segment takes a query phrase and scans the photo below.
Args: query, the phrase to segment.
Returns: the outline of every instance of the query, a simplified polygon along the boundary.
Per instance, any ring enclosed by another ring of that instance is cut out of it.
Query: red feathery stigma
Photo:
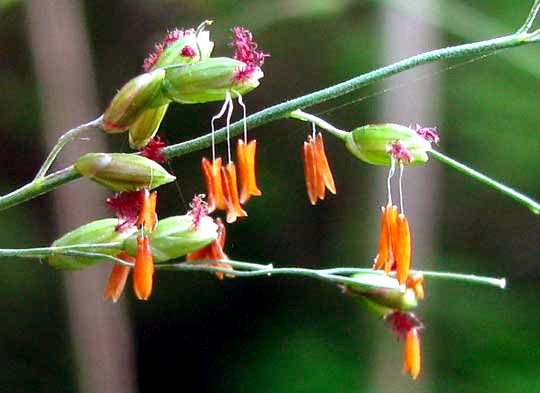
[[[253,36],[250,31],[242,27],[234,27],[232,30],[235,35],[235,39],[229,45],[235,47],[235,54],[234,58],[246,64],[246,66],[242,67],[236,74],[235,79],[240,80],[246,79],[254,73],[257,68],[263,65],[265,57],[269,57],[270,55],[257,50],[257,44],[253,40]]]
[[[144,61],[143,65],[143,69],[145,72],[149,72],[156,63],[158,60],[161,54],[164,50],[164,46],[162,44],[158,43],[159,44],[155,44],[155,48],[154,52],[150,53]]]
[[[437,129],[436,127],[423,127],[417,124],[411,128],[420,136],[429,142],[438,145],[440,138],[438,134]]]
[[[411,162],[413,158],[413,154],[412,153],[405,145],[401,140],[397,140],[396,142],[392,143],[389,149],[389,151],[395,159],[400,160],[406,161],[407,162]]]
[[[236,70],[236,71],[234,75],[234,80],[239,82],[244,81],[250,78],[258,68],[257,66],[253,65],[245,65],[240,67]]]
[[[199,229],[202,219],[208,215],[208,209],[207,204],[204,200],[204,194],[194,195],[192,202],[189,205],[191,209],[188,214],[192,215],[192,222],[195,229]]]
[[[170,45],[179,39],[183,38],[185,35],[194,34],[195,31],[192,29],[187,30],[183,30],[175,28],[174,30],[168,32],[162,43],[156,43],[154,52],[149,54],[147,58],[144,61],[143,66],[143,70],[148,73],[156,63],[164,50]],[[184,56],[192,57],[194,56],[190,56],[180,53]]]
[[[181,52],[181,55],[185,57],[195,57],[197,54],[196,50],[192,47],[188,45],[184,46]]]
[[[190,29],[185,31],[181,29],[176,28],[171,31],[168,31],[163,43],[164,46],[167,47],[179,39],[183,38],[186,34],[187,35],[194,33],[194,29]]]
[[[137,221],[141,211],[142,206],[141,201],[141,194],[145,190],[141,190],[137,191],[129,191],[117,193],[112,197],[106,199],[106,202],[115,213],[118,218],[119,222],[114,231],[120,232],[124,231],[134,226]]]
[[[421,330],[425,327],[415,314],[411,312],[394,311],[384,317],[384,319],[391,327],[396,335],[400,338],[404,339],[409,331],[413,329]]]
[[[162,149],[168,145],[160,136],[156,136],[148,142],[146,146],[141,149],[141,155],[145,157],[160,163],[164,163],[167,162],[167,158],[163,152]]]

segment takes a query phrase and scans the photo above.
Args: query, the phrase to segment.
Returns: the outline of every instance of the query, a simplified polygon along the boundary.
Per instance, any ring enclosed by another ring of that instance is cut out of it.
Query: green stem
[[[289,117],[291,112],[318,104],[344,95],[391,76],[418,66],[441,60],[454,59],[468,56],[481,55],[508,48],[526,45],[534,42],[528,33],[517,33],[512,35],[474,43],[467,44],[435,50],[411,57],[390,65],[378,69],[330,87],[273,106],[248,116],[245,120],[248,128],[252,129],[273,121]],[[80,176],[73,168],[69,167],[50,176],[42,178],[40,182],[32,183],[0,198],[0,211],[33,198],[72,180]],[[188,141],[170,146],[163,150],[168,158],[176,157],[209,147],[212,141],[212,133]],[[244,120],[240,120],[230,125],[230,135],[235,136],[243,132]],[[219,143],[225,141],[227,137],[227,126],[215,132],[215,142]]]
[[[315,124],[321,128],[329,132],[342,140],[346,140],[345,139],[349,133],[349,132],[339,129],[335,127],[329,123],[318,117],[304,112],[300,110],[297,110],[290,113],[288,117],[308,122],[310,122]]]
[[[535,0],[527,18],[524,23],[521,27],[516,33],[516,34],[520,34],[528,32],[532,25],[536,16],[540,9],[540,0]],[[534,31],[531,35],[535,35]]]
[[[109,242],[111,243],[89,244],[81,244],[65,246],[47,247],[20,249],[0,249],[0,257],[6,257],[10,256],[27,258],[38,257],[43,257],[55,255],[69,255],[65,253],[97,250],[103,249],[118,248],[122,248],[122,242]],[[105,254],[99,254],[100,256]]]
[[[333,282],[358,285],[358,281],[353,278],[343,277],[359,273],[368,273],[385,275],[383,271],[375,271],[370,268],[343,268],[321,269],[291,268],[274,268],[270,265],[246,264],[245,262],[230,260],[223,260],[222,263],[227,264],[234,268],[244,268],[249,265],[248,271],[243,271],[219,268],[208,265],[201,265],[201,263],[215,263],[218,261],[194,261],[171,264],[157,264],[156,269],[187,271],[221,272],[239,277],[249,277],[279,275],[298,275]],[[418,273],[430,278],[463,282],[497,287],[504,289],[506,286],[506,278],[496,278],[456,273],[444,272],[422,271],[417,270],[410,273]],[[382,285],[381,288],[396,289],[395,285],[391,287]],[[366,285],[366,287],[374,287],[374,285]]]
[[[370,268],[333,268],[329,269],[287,268],[274,268],[273,264],[266,265],[233,260],[203,260],[178,263],[168,263],[156,264],[156,269],[180,271],[191,271],[220,272],[240,277],[249,277],[279,275],[292,275],[303,276],[338,283],[360,285],[355,278],[346,277],[358,273],[385,274],[381,271],[375,271]],[[102,249],[118,248],[122,247],[122,242],[111,242],[98,244],[83,244],[64,246],[21,249],[0,249],[0,257],[6,257],[37,258],[60,255],[103,258],[112,262],[132,267],[132,264],[110,255],[93,252]],[[507,280],[494,278],[447,272],[411,271],[413,273],[420,273],[427,277],[494,286],[505,288]],[[233,269],[225,269],[208,265],[220,262],[230,265]],[[397,287],[381,285],[381,288],[395,289]],[[366,287],[373,287],[377,285],[366,285]]]
[[[513,189],[488,177],[477,171],[465,165],[454,160],[435,150],[431,149],[429,152],[437,159],[446,164],[453,167],[459,171],[468,175],[507,195],[521,203],[526,205],[534,214],[540,214],[540,203]]]
[[[53,148],[39,170],[31,184],[40,180],[44,177],[50,167],[62,149],[66,144],[72,141],[84,132],[95,129],[100,128],[103,116],[101,116],[94,120],[76,127],[68,131],[60,137],[57,143]]]
[[[79,173],[75,171],[73,165],[53,173],[40,179],[27,184],[22,187],[0,197],[0,211],[12,207],[46,193],[64,184],[81,177]]]
[[[490,286],[495,286],[505,290],[507,283],[506,278],[493,278],[474,275],[454,273],[439,272],[427,271],[412,271],[411,269],[410,273],[418,273],[422,274],[426,277],[440,279],[455,281],[461,281],[470,283],[479,284]]]

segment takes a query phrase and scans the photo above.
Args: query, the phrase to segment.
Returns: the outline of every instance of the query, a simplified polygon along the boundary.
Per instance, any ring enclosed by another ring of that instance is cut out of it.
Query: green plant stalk
[[[39,257],[44,257],[61,254],[64,255],[69,255],[65,253],[78,252],[88,252],[96,250],[114,248],[122,248],[122,242],[110,242],[112,243],[88,244],[81,244],[65,246],[47,247],[20,249],[0,249],[0,257],[4,257],[8,256],[28,258]],[[105,255],[104,253],[99,255]]]
[[[519,202],[526,205],[535,214],[540,214],[540,203],[517,191],[512,188],[494,180],[471,168],[435,150],[432,149],[428,151],[433,157],[465,174],[470,176],[491,187],[505,194]]]
[[[193,271],[220,272],[232,275],[236,277],[249,277],[279,275],[298,275],[337,283],[358,285],[358,281],[345,276],[360,273],[374,273],[384,275],[383,271],[375,271],[370,268],[343,268],[321,269],[291,268],[274,268],[273,266],[250,264],[249,271],[241,271],[233,269],[225,269],[209,266],[201,265],[198,263],[212,263],[221,262],[230,265],[234,268],[242,268],[245,262],[230,260],[225,260],[221,261],[193,261],[174,264],[162,264],[156,265],[157,269],[184,271]],[[447,272],[422,271],[416,270],[410,272],[422,274],[426,277],[444,280],[459,281],[474,284],[493,286],[503,289],[506,287],[506,279]],[[381,288],[388,288],[382,285]]]
[[[88,131],[98,129],[101,127],[101,123],[103,116],[101,116],[94,120],[76,127],[68,131],[60,137],[58,141],[49,154],[41,167],[35,177],[31,184],[38,181],[43,178],[58,155],[62,149],[65,145],[72,141],[83,133]]]
[[[536,42],[535,32],[531,33],[523,32],[520,28],[520,32],[511,35],[483,41],[435,50],[414,56],[367,73],[330,87],[281,103],[260,111],[247,117],[245,121],[249,129],[255,128],[270,122],[289,117],[291,112],[325,102],[352,92],[370,84],[421,65],[437,61],[491,53],[500,50],[525,45]],[[73,167],[69,167],[42,178],[39,182],[31,183],[6,195],[0,197],[0,211],[9,208],[47,192],[61,185],[80,177]],[[209,147],[212,142],[212,132],[195,139],[170,146],[164,149],[164,154],[169,158],[180,156]],[[244,120],[240,120],[232,124],[229,129],[230,135],[235,136],[243,132]],[[216,143],[220,143],[227,139],[227,127],[224,127],[214,133]],[[532,14],[537,11],[534,7],[529,14],[527,21],[532,18]]]
[[[280,275],[291,275],[309,277],[325,281],[344,284],[351,284],[360,285],[357,281],[347,276],[359,273],[374,273],[385,274],[381,272],[375,271],[369,268],[342,268],[320,269],[294,268],[296,267],[275,268],[272,263],[265,265],[232,260],[212,261],[192,261],[188,262],[156,264],[156,269],[179,271],[191,271],[220,272],[240,277],[250,277]],[[41,258],[56,255],[82,256],[89,257],[99,257],[110,262],[132,267],[132,264],[110,255],[102,254],[93,251],[121,246],[121,242],[114,242],[103,244],[85,244],[55,247],[48,247],[21,249],[0,249],[0,257]],[[412,273],[419,273],[431,278],[466,282],[467,283],[494,286],[505,289],[506,279],[502,279],[455,273],[443,272],[415,271]],[[233,269],[224,269],[206,265],[205,264],[220,262],[230,265]],[[385,285],[380,288],[387,288]]]
[[[333,135],[344,141],[349,132],[339,129],[335,127],[329,123],[314,115],[309,114],[304,112],[300,110],[297,110],[290,113],[289,117],[303,121],[312,123],[327,131]]]

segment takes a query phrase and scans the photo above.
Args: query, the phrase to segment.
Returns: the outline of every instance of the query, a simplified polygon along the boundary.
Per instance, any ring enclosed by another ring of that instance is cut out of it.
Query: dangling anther
[[[308,136],[307,140],[304,144],[303,149],[304,173],[306,181],[307,192],[311,203],[315,205],[318,199],[324,200],[326,188],[335,195],[336,190],[332,174],[328,162],[324,148],[323,138],[321,133],[315,135],[315,130],[313,130],[313,135]]]
[[[157,195],[156,191],[150,193],[146,188],[140,195],[141,199],[141,211],[138,219],[136,223],[137,226],[143,226],[146,231],[151,232],[155,229],[158,219],[156,211]]]
[[[203,156],[202,163],[202,167],[205,178],[207,189],[207,193],[208,213],[212,212],[217,209],[220,210],[225,210],[226,208],[222,183],[222,174],[221,176],[222,160],[220,156],[211,163],[205,158]]]
[[[237,155],[240,184],[240,201],[242,204],[249,200],[251,196],[260,196],[262,193],[257,185],[256,179],[255,164],[256,144],[256,140],[253,140],[246,144],[242,139],[238,139],[237,150]]]
[[[111,299],[115,304],[119,299],[124,289],[131,267],[119,264],[114,264],[111,273],[108,280],[107,286],[104,293],[104,299]],[[130,263],[135,263],[135,258],[130,256],[126,253],[122,252],[115,257]]]
[[[237,217],[243,217],[247,215],[240,204],[238,192],[237,180],[237,176],[235,164],[231,161],[226,166],[221,168],[224,196],[225,202],[227,206],[227,212],[226,221],[229,223],[236,221]]]
[[[154,265],[151,247],[149,238],[145,235],[137,237],[137,244],[138,246],[134,269],[134,276],[133,283],[134,291],[138,299],[143,300],[147,300],[151,294],[153,285]]]

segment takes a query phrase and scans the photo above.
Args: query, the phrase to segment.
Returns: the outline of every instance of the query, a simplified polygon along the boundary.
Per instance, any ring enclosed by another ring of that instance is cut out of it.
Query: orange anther
[[[319,156],[319,152],[317,148],[316,141],[312,136],[308,136],[308,143],[313,154],[314,176],[315,180],[314,181],[316,194],[318,199],[325,200],[325,181],[323,177],[323,174],[321,170],[322,165],[321,164],[321,157]]]
[[[379,243],[379,252],[376,259],[373,269],[377,270],[381,269],[386,266],[387,260],[389,257],[389,240],[387,223],[386,216],[386,207],[381,207],[382,218],[381,221],[381,233]]]
[[[237,152],[238,164],[240,183],[240,202],[245,203],[252,196],[259,196],[262,194],[258,187],[256,182],[255,167],[256,140],[252,140],[246,145],[242,139],[238,139]]]
[[[248,168],[251,170],[248,172],[249,178],[249,193],[253,196],[258,196],[263,195],[257,184],[256,177],[255,165],[256,145],[256,140],[253,140],[248,143],[247,150],[247,158]]]
[[[155,191],[151,193],[146,189],[141,193],[142,202],[141,200],[141,211],[138,219],[136,225],[139,226],[143,225],[145,230],[150,232],[154,230],[157,224],[158,219],[156,214],[157,192]]]
[[[226,221],[229,223],[235,222],[237,217],[243,217],[248,215],[243,209],[240,204],[238,193],[236,168],[234,162],[229,162],[226,167],[222,167],[221,171],[225,201],[227,208],[227,214]]]
[[[114,302],[117,302],[121,295],[124,289],[131,268],[128,266],[117,264],[115,264],[112,270],[108,280],[107,286],[104,293],[104,299],[110,299]],[[135,263],[135,258],[130,256],[127,253],[123,252],[115,256],[118,258],[131,263]]]
[[[137,236],[137,243],[138,247],[134,270],[134,279],[133,281],[134,291],[138,299],[143,300],[147,300],[152,292],[153,283],[154,265],[150,243],[148,236]]]
[[[312,205],[316,204],[318,197],[316,189],[316,181],[317,183],[315,168],[313,150],[309,142],[304,142],[303,147],[304,172],[306,183],[306,187],[309,199]]]
[[[207,189],[207,194],[208,212],[212,212],[217,209],[224,210],[226,206],[223,193],[221,174],[222,160],[219,158],[215,159],[212,163],[203,157],[202,162],[202,167],[205,178]]]
[[[424,299],[425,295],[424,289],[423,286],[424,278],[422,274],[409,274],[409,275],[406,281],[406,286],[409,288],[413,289],[418,299]]]
[[[334,181],[332,173],[329,166],[325,151],[324,146],[323,138],[321,133],[318,133],[315,140],[315,145],[317,161],[317,170],[321,179],[324,180],[324,183],[327,189],[334,194],[336,194],[336,190]]]
[[[409,273],[411,262],[411,242],[409,226],[407,219],[402,213],[397,218],[397,246],[395,258],[396,262],[397,279],[401,285],[405,284]]]
[[[410,374],[414,380],[419,376],[421,369],[421,346],[420,339],[417,328],[413,328],[407,332],[405,348],[405,359],[404,372]]]
[[[387,219],[389,241],[391,253],[390,261],[390,265],[394,263],[397,253],[398,238],[397,223],[397,217],[398,215],[397,210],[397,206],[393,205],[387,205],[387,215],[386,219]],[[390,266],[391,270],[392,266]]]

